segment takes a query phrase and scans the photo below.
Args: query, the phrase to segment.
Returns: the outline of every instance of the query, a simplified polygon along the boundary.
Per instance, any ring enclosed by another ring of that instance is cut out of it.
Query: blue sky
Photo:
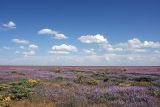
[[[160,65],[160,17],[160,0],[1,0],[0,3],[0,64],[3,65],[107,65],[116,65]]]

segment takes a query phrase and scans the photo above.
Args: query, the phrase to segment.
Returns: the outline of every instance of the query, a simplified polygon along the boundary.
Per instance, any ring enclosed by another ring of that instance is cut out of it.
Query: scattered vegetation
[[[141,81],[146,82],[151,82],[153,80],[149,77],[141,77],[137,78],[134,78],[134,80],[138,82],[143,82]]]
[[[52,69],[54,70],[50,70],[50,72],[59,73],[62,71],[59,69]]]
[[[131,86],[131,83],[119,83],[119,86],[123,87],[127,87]]]
[[[133,72],[126,68],[119,68],[115,70],[114,69],[110,70],[109,69],[105,70],[101,69],[101,70],[79,70],[76,71],[75,69],[71,70],[67,70],[67,69],[62,72],[62,70],[55,68],[57,69],[52,69],[44,72],[39,69],[34,71],[28,72],[13,71],[5,73],[0,73],[2,75],[7,73],[7,77],[1,76],[0,87],[0,107],[59,107],[122,107],[134,107],[132,106],[139,107],[158,107],[160,104],[160,89],[159,85],[160,79],[156,76],[158,75],[156,70],[156,75],[153,76],[154,72],[153,71],[151,75],[148,71],[141,72],[141,74]],[[25,74],[23,76],[20,74]]]
[[[82,83],[82,82],[84,78],[84,74],[81,72],[79,72],[76,74],[77,80],[78,83]]]
[[[90,85],[97,85],[99,83],[95,80],[89,80],[88,83]]]

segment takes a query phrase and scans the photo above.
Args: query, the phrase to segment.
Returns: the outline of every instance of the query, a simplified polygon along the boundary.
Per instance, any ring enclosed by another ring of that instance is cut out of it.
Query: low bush
[[[31,88],[23,87],[24,86],[20,86],[16,85],[18,86],[14,86],[10,88],[9,93],[9,94],[13,100],[14,99],[19,100],[23,98],[26,98],[28,95],[32,90]]]
[[[20,75],[25,76],[27,74],[21,73],[23,72],[11,71],[11,74],[14,75]]]
[[[77,80],[78,83],[82,83],[82,81],[84,78],[84,74],[81,72],[79,72],[76,74]]]
[[[4,91],[10,88],[10,85],[8,84],[0,84],[0,91]]]
[[[131,86],[131,83],[119,83],[119,86],[123,87],[127,87]]]
[[[26,81],[28,85],[30,85],[32,87],[38,84],[38,81],[36,80],[30,79]]]
[[[106,82],[110,79],[108,78],[106,78],[102,81],[105,82]]]
[[[99,83],[95,80],[90,80],[89,79],[88,84],[93,85],[97,85]]]
[[[151,86],[152,85],[151,82],[148,82],[142,81],[137,84],[140,86]]]
[[[39,83],[38,82],[37,80],[29,79],[22,79],[21,81],[16,83],[12,83],[10,84],[11,86],[8,90],[8,95],[12,98],[10,99],[19,100],[27,97],[30,92],[32,92],[32,88]]]
[[[153,80],[149,77],[140,77],[138,78],[134,78],[134,81],[140,82],[144,81],[142,82],[151,82]]]
[[[62,71],[58,69],[53,69],[55,70],[50,70],[50,72],[59,73]]]

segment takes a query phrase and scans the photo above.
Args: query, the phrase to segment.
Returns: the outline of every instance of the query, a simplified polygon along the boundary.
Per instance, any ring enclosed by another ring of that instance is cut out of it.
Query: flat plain
[[[0,66],[0,107],[160,107],[160,66]]]

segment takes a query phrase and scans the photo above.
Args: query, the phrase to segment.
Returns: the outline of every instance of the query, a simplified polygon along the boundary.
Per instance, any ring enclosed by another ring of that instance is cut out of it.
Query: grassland
[[[37,66],[0,66],[0,107],[160,107],[160,67],[77,67],[71,67],[73,66],[67,67],[55,67],[49,66],[51,67]]]

